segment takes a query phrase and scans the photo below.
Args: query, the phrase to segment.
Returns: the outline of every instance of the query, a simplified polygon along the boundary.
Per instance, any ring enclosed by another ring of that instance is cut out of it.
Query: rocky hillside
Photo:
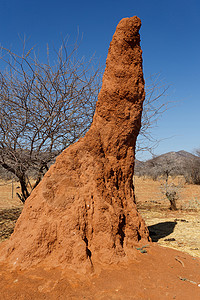
[[[200,184],[200,157],[194,155],[188,152],[183,150],[176,152],[169,152],[153,158],[144,162],[136,160],[135,167],[135,175],[142,176],[149,176],[155,179],[161,176],[172,176],[183,175],[187,182],[195,183],[196,184]]]

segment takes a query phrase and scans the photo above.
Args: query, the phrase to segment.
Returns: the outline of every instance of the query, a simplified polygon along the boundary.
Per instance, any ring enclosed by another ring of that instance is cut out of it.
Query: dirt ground
[[[160,245],[185,252],[196,257],[200,257],[200,185],[190,185],[185,183],[182,177],[177,178],[173,181],[181,186],[177,203],[178,211],[169,211],[169,202],[162,193],[160,188],[163,181],[153,181],[152,179],[135,177],[135,191],[138,208],[146,223],[149,229],[152,240]]]
[[[81,299],[94,300],[116,300],[148,299],[155,300],[167,299],[186,300],[198,300],[200,295],[200,259],[192,257],[181,252],[161,247],[157,245],[151,245],[146,249],[147,253],[142,253],[138,250],[132,262],[117,265],[103,266],[94,273],[80,274],[75,274],[73,271],[59,268],[49,270],[47,266],[40,266],[22,271],[18,269],[13,271],[6,265],[0,266],[0,292],[1,290],[0,300],[7,300],[13,299],[34,300],[46,299],[55,300]]]
[[[166,299],[195,300],[200,299],[200,213],[199,205],[200,193],[200,186],[192,186],[184,184],[177,205],[180,210],[173,212],[168,209],[169,204],[160,191],[160,182],[149,179],[141,178],[135,178],[135,191],[138,208],[146,223],[149,229],[153,243],[146,245],[139,245],[136,249],[136,255],[131,262],[126,262],[123,264],[107,266],[97,266],[95,273],[85,274],[77,274],[70,270],[63,270],[59,268],[49,270],[47,266],[39,266],[28,270],[12,269],[11,266],[4,265],[0,265],[0,300],[21,299],[27,300],[36,299],[86,299],[90,300],[113,299],[148,299],[157,300]],[[0,187],[0,240],[3,241],[10,237],[17,218],[20,214],[22,206],[17,198],[12,197],[12,191],[10,184],[7,192],[5,185]]]

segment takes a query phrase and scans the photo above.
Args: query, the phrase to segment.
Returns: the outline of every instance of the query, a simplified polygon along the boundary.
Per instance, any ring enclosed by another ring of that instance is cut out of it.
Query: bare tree
[[[168,180],[173,178],[177,176],[177,171],[182,171],[182,165],[181,167],[177,167],[177,165],[174,160],[174,155],[172,155],[176,153],[170,153],[167,155],[163,155],[158,157],[154,157],[154,158],[141,165],[138,166],[137,174],[138,173],[143,176],[145,175],[150,177],[154,180],[158,180],[158,179],[162,180],[160,188],[162,193],[166,196],[170,203],[170,205],[169,209],[172,210],[177,210],[176,200],[177,201],[179,197],[179,192],[181,188],[181,184],[176,184],[172,181]]]
[[[173,158],[173,152],[171,157],[165,157],[167,156],[161,157],[154,157],[154,159],[150,160],[148,166],[149,166],[148,175],[152,177],[155,181],[159,178],[165,182],[162,182],[160,187],[161,191],[166,197],[169,200],[170,204],[169,210],[177,210],[177,207],[176,202],[179,198],[179,192],[182,187],[180,183],[176,184],[172,181],[171,183],[169,180],[170,176],[172,178],[176,177],[177,173],[177,165],[174,163]]]
[[[136,164],[136,174],[139,176],[145,176],[150,177],[154,180],[156,180],[160,177],[164,178],[165,181],[168,181],[169,176],[171,176],[176,177],[174,176],[179,175],[182,170],[182,165],[181,167],[175,162],[174,155],[172,154],[175,154],[175,158],[177,153],[171,153],[164,154],[160,156],[155,156],[151,159],[145,162],[141,162],[138,164]]]
[[[179,183],[178,185],[173,182],[169,182],[169,178],[171,175],[171,177],[175,176],[174,172],[176,168],[176,166],[172,164],[170,159],[166,159],[165,162],[165,164],[161,166],[162,174],[162,178],[166,179],[165,180],[165,182],[161,184],[161,190],[162,192],[170,202],[170,206],[169,209],[175,211],[173,210],[177,210],[177,207],[176,202],[179,198],[179,190],[181,189],[181,185]]]
[[[18,195],[23,203],[30,194],[31,190],[35,188],[44,174],[48,169],[50,164],[60,152],[85,134],[91,123],[97,97],[100,87],[101,78],[99,66],[95,64],[94,58],[88,61],[79,58],[77,52],[77,47],[76,43],[70,53],[68,53],[66,43],[64,41],[56,54],[52,55],[47,47],[46,63],[41,63],[35,54],[34,49],[27,51],[23,47],[23,55],[18,55],[7,49],[1,48],[1,61],[6,67],[0,74],[0,165],[5,169],[13,174],[19,180],[21,187],[21,193]],[[52,64],[50,58],[51,54],[54,58]],[[35,182],[33,183],[30,176],[35,178]]]
[[[187,163],[185,170],[185,176],[186,182],[193,184],[200,185],[200,149],[196,149],[194,153],[196,154],[196,157],[194,159]]]
[[[179,198],[179,191],[181,187],[180,185],[177,185],[172,182],[173,183],[169,183],[167,180],[165,183],[161,185],[161,190],[162,192],[166,197],[169,201],[170,202],[170,206],[169,209],[174,211],[177,210],[177,205],[176,203]]]
[[[136,145],[136,154],[143,151],[147,151],[153,154],[153,151],[159,143],[160,141],[155,138],[152,134],[152,129],[156,126],[158,121],[163,114],[168,108],[169,104],[166,100],[167,94],[169,87],[161,78],[161,74],[155,74],[146,79],[146,86],[145,90],[146,94],[145,100],[143,105],[143,109],[141,127],[138,137]]]
[[[200,148],[199,148],[195,150],[195,154],[199,157],[200,157]]]

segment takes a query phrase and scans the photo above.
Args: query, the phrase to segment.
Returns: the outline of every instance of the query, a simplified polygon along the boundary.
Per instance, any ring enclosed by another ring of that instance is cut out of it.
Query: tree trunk
[[[30,195],[30,193],[29,193],[26,181],[26,179],[25,175],[21,176],[20,175],[19,179],[21,187],[21,196],[18,192],[17,194],[20,200],[21,200],[24,204],[26,200]]]

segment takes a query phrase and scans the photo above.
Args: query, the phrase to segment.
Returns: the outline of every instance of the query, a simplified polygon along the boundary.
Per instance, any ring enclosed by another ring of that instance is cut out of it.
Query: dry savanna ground
[[[161,180],[154,181],[148,178],[134,176],[134,182],[136,198],[139,211],[145,220],[150,232],[152,240],[163,246],[173,248],[190,254],[193,256],[200,256],[200,186],[196,185],[190,185],[185,183],[183,178],[179,177],[172,179],[175,184],[179,185],[179,198],[177,202],[178,211],[169,211],[169,202],[163,194],[161,187],[163,181]],[[13,230],[14,225],[23,207],[20,201],[16,195],[16,192],[19,192],[19,183],[10,181],[0,181],[0,241],[7,239],[9,237]]]
[[[114,300],[135,299],[152,300],[169,299],[184,300],[193,299],[195,300],[200,299],[200,261],[198,257],[200,257],[200,219],[199,215],[200,209],[199,205],[200,199],[200,186],[186,185],[183,181],[178,201],[177,200],[178,211],[173,212],[168,209],[169,204],[163,195],[160,189],[161,182],[146,178],[141,178],[135,177],[134,180],[137,205],[140,212],[145,220],[150,232],[151,238],[156,243],[139,247],[134,262],[129,262],[128,264],[103,267],[99,273],[81,275],[73,274],[71,270],[64,270],[61,268],[49,269],[46,265],[24,270],[9,270],[10,266],[4,265],[0,265],[0,300],[59,300],[63,300],[67,299],[76,300],[82,299],[95,300]],[[16,195],[16,191],[19,191],[18,183],[6,182],[0,182],[0,241],[7,239],[12,232],[15,223],[23,207]],[[176,178],[177,182],[183,180],[180,178]],[[178,251],[169,248],[177,249]],[[158,244],[165,247],[161,247]]]
[[[179,197],[177,201],[177,205],[178,211],[169,211],[169,202],[162,192],[161,186],[164,181],[162,180],[153,181],[152,179],[141,177],[134,177],[136,199],[139,211],[145,220],[151,234],[152,240],[163,246],[173,248],[190,254],[191,255],[200,257],[200,185],[194,185],[186,184],[182,177],[178,177],[174,179],[170,179],[177,185],[179,185]]]

